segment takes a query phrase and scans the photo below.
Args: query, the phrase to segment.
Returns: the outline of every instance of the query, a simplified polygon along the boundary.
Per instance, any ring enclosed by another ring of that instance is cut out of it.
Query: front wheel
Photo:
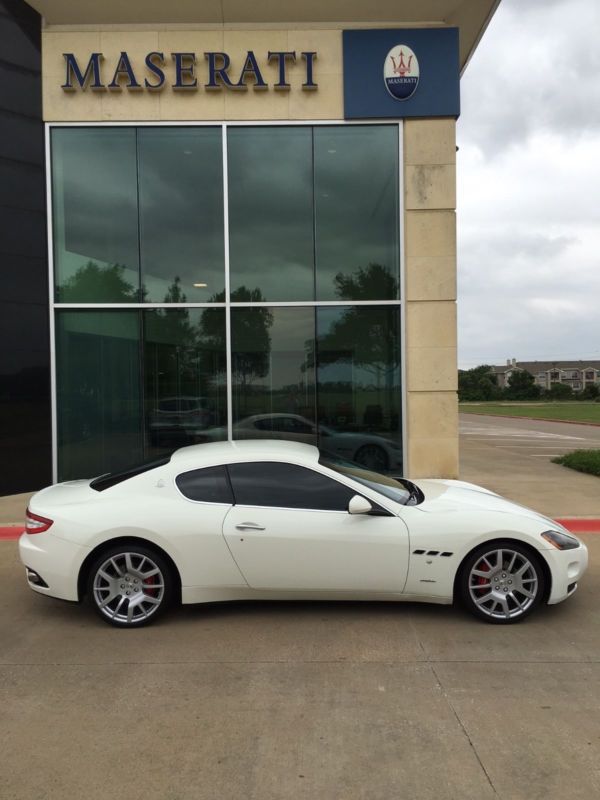
[[[370,444],[361,446],[354,456],[354,461],[369,470],[385,472],[388,468],[388,460],[387,455],[384,449],[378,445]]]
[[[498,624],[509,624],[518,622],[533,612],[541,602],[545,591],[545,579],[540,558],[517,542],[507,542],[482,545],[471,554],[464,565],[459,578],[459,592],[463,605],[476,616],[488,622]]]
[[[132,544],[114,547],[104,552],[93,564],[88,577],[87,596],[93,607],[105,622],[120,627],[138,627],[147,624],[157,618],[169,604],[174,594],[174,582],[168,565],[163,557],[153,549]]]

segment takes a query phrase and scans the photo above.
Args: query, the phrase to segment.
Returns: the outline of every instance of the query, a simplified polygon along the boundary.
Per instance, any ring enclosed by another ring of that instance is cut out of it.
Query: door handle
[[[254,523],[242,523],[235,526],[237,530],[252,530],[261,531],[265,530],[265,527]]]

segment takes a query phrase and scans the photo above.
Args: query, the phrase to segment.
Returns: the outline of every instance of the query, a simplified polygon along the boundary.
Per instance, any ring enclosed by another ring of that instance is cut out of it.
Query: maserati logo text
[[[415,93],[419,80],[419,64],[416,56],[412,49],[406,45],[402,44],[396,46],[391,49],[385,59],[383,72],[384,80],[387,90],[391,96],[398,100],[407,100]]]

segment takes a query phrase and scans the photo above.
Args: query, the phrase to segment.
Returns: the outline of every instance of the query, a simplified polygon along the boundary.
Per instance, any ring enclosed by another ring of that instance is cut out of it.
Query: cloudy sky
[[[459,299],[459,367],[466,368],[482,363],[501,364],[510,356],[522,360],[600,359],[600,46],[600,0],[503,0],[462,79],[462,112],[457,131]]]

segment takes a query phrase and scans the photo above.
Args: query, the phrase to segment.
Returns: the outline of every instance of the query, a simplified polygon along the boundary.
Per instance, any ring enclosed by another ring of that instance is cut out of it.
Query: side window
[[[176,477],[176,484],[184,496],[195,501],[215,503],[233,504],[233,499],[225,468],[224,466],[199,469],[182,473]]]
[[[237,505],[244,505],[321,510],[347,511],[349,501],[354,494],[351,489],[335,481],[312,470],[299,466],[275,462],[254,462],[248,463],[229,464],[228,468]]]

